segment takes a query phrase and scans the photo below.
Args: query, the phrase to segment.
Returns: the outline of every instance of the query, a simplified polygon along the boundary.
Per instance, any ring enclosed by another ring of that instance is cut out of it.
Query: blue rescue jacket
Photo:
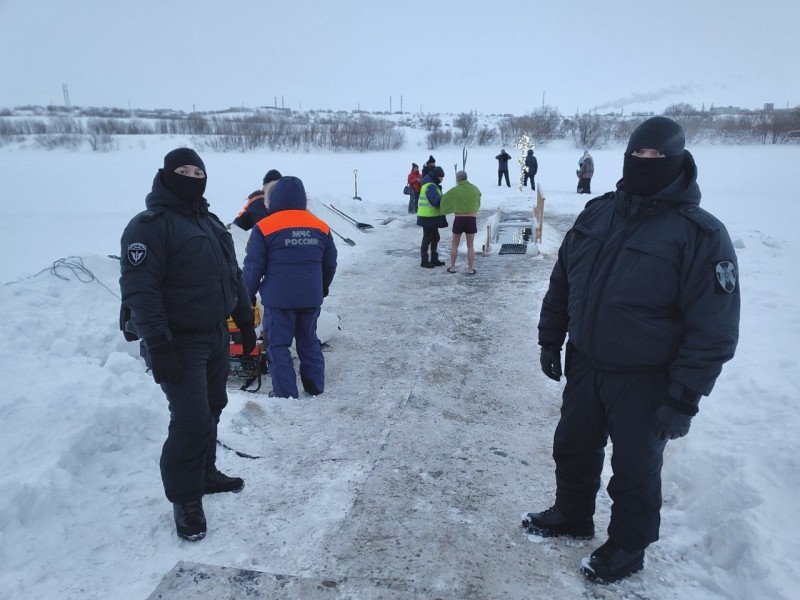
[[[243,268],[243,279],[250,296],[254,298],[257,290],[265,307],[285,309],[295,309],[320,307],[334,277],[337,264],[337,250],[329,227],[325,222],[306,210],[306,198],[274,195],[270,201],[270,215],[258,222],[251,232]]]

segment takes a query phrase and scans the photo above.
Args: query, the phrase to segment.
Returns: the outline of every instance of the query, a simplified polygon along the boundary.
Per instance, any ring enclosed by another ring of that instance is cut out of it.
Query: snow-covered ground
[[[166,402],[131,345],[118,333],[118,270],[119,238],[124,225],[139,209],[164,152],[192,140],[127,138],[110,154],[0,148],[0,340],[3,387],[0,403],[0,598],[144,599],[179,560],[331,582],[364,582],[360,598],[404,593],[422,598],[649,598],[654,599],[797,598],[800,573],[798,507],[800,439],[798,341],[800,334],[798,283],[800,203],[796,183],[800,146],[695,147],[704,206],[725,222],[738,248],[743,305],[740,346],[685,438],[667,445],[661,540],[649,548],[647,569],[626,581],[605,587],[585,582],[578,570],[579,560],[605,539],[609,499],[601,492],[596,541],[568,542],[525,535],[518,523],[524,511],[550,506],[555,485],[550,449],[562,387],[539,373],[536,342],[539,305],[561,236],[589,197],[576,195],[574,173],[581,151],[561,143],[538,147],[539,181],[546,195],[544,237],[538,255],[478,257],[476,277],[459,274],[418,268],[419,234],[401,191],[412,161],[422,164],[430,152],[412,139],[403,151],[365,154],[202,153],[209,173],[207,196],[219,217],[229,222],[270,167],[303,178],[315,212],[357,245],[349,247],[338,238],[339,272],[323,308],[341,316],[341,329],[329,344],[325,395],[291,401],[267,398],[268,384],[254,395],[232,387],[219,437],[232,447],[262,458],[250,460],[220,449],[220,467],[247,480],[244,491],[205,499],[210,534],[198,544],[179,541],[161,486],[157,462],[168,422]],[[483,192],[482,222],[498,208],[506,214],[529,213],[533,194],[496,186],[495,147],[470,149],[466,171]],[[595,150],[594,193],[610,190],[621,173],[622,148]],[[433,150],[452,187],[461,147]],[[376,229],[364,234],[322,206],[331,203]],[[354,199],[354,169],[358,169],[358,201]]]

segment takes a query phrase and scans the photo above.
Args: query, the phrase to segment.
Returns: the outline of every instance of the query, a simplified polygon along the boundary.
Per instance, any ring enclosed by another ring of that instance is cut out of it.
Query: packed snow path
[[[519,524],[524,511],[544,507],[553,499],[552,435],[559,411],[559,387],[539,374],[536,329],[540,301],[552,268],[553,257],[518,255],[477,257],[477,276],[467,276],[463,252],[457,274],[419,268],[418,230],[411,220],[399,219],[371,234],[384,236],[382,248],[341,269],[325,307],[341,316],[341,332],[331,341],[324,396],[291,400],[266,398],[266,390],[254,395],[231,393],[241,407],[219,436],[232,446],[263,458],[250,461],[228,457],[229,468],[249,481],[239,497],[208,497],[209,536],[200,543],[217,547],[228,556],[245,555],[249,560],[224,565],[273,575],[186,577],[184,564],[169,576],[157,597],[192,598],[200,584],[231,593],[231,581],[261,589],[264,598],[280,589],[282,598],[304,597],[315,584],[326,597],[381,598],[529,598],[604,597],[605,590],[584,581],[577,569],[580,559],[601,542],[546,541],[525,534]],[[444,231],[442,250],[449,249],[449,235]],[[598,522],[599,539],[606,524]]]

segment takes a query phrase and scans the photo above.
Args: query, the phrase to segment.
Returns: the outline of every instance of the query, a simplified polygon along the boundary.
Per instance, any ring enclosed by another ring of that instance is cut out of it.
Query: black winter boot
[[[554,506],[546,510],[538,513],[530,513],[522,520],[522,525],[529,533],[539,535],[543,537],[551,537],[566,536],[578,539],[591,539],[594,535],[594,526],[592,517],[576,520],[568,520],[557,507]]]
[[[232,492],[237,493],[242,490],[245,484],[242,478],[236,477],[231,477],[224,474],[214,467],[213,469],[206,472],[204,483],[204,490],[205,494],[210,494],[226,492]]]
[[[423,268],[432,268],[435,266],[429,261],[428,257],[428,253],[426,252],[422,252],[421,257],[421,261],[420,266]]]
[[[446,264],[440,260],[436,251],[433,251],[432,253],[432,257],[430,263],[431,265],[436,266],[443,266]]]
[[[581,572],[589,579],[601,583],[612,583],[644,569],[644,550],[628,551],[611,540],[609,540],[581,561]]]
[[[205,537],[207,526],[202,503],[202,497],[182,503],[173,503],[173,509],[176,526],[177,534],[180,538],[190,541],[197,541]]]

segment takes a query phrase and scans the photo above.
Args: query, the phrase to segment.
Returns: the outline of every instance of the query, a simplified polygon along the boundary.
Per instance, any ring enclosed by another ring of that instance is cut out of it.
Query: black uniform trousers
[[[665,442],[651,432],[651,421],[654,413],[667,396],[667,377],[663,371],[605,371],[594,368],[568,344],[566,366],[566,379],[560,420],[555,432],[553,454],[556,465],[556,505],[570,520],[591,517],[595,511],[595,498],[600,486],[604,459],[604,449],[610,436],[613,446],[611,462],[613,474],[607,487],[612,503],[608,537],[630,551],[643,549],[659,538],[661,497],[661,472]]]
[[[498,172],[498,186],[502,185],[501,184],[502,179],[505,178],[506,186],[510,187],[509,173],[508,169],[499,169]]]
[[[181,503],[203,497],[205,472],[215,467],[216,453],[217,427],[222,411],[228,402],[226,385],[229,371],[230,334],[226,322],[222,321],[213,331],[205,333],[179,333],[174,336],[183,372],[179,381],[160,384],[169,401],[170,419],[167,439],[163,447],[160,463],[163,486],[168,500]]]
[[[438,254],[438,245],[440,238],[439,228],[434,226],[435,227],[423,227],[423,233],[420,250],[423,261],[434,260]],[[430,247],[430,258],[428,258],[428,251]]]
[[[529,179],[531,184],[531,189],[535,191],[535,176],[530,173],[526,171],[524,174],[523,188],[524,187],[528,186],[527,185]]]

